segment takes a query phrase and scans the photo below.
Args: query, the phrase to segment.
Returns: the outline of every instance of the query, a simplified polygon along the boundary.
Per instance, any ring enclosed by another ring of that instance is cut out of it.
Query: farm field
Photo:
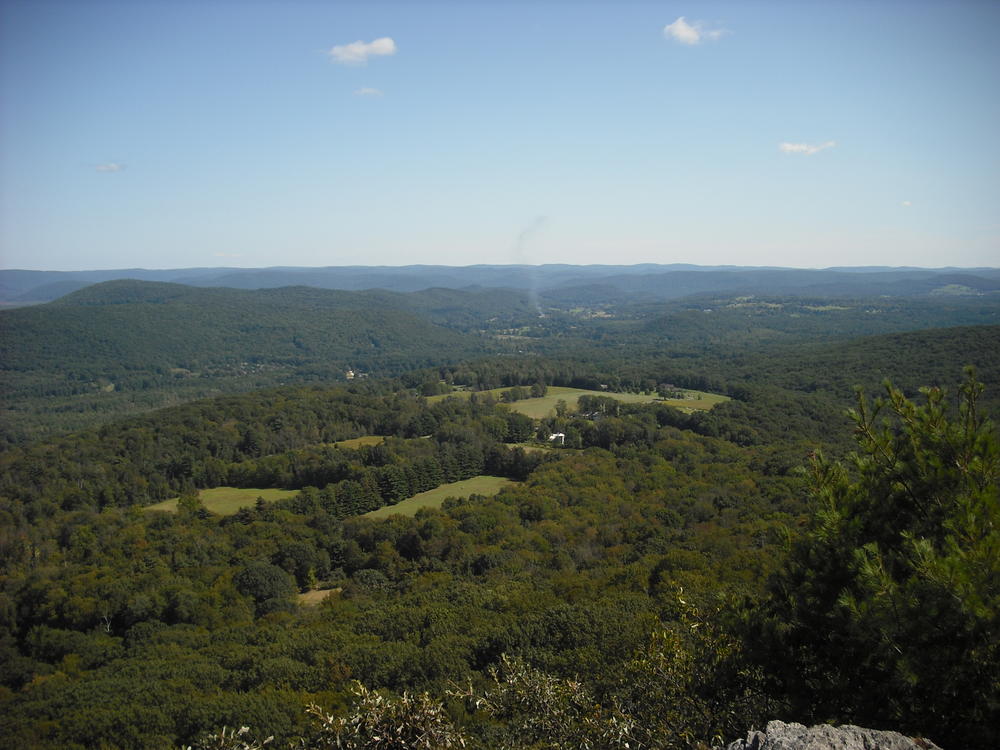
[[[555,447],[549,443],[544,444],[540,444],[532,442],[521,442],[519,443],[505,443],[505,446],[509,448],[520,448],[527,453],[544,453],[555,449]]]
[[[508,405],[511,409],[534,419],[544,418],[554,412],[557,403],[561,400],[566,402],[571,411],[576,409],[580,396],[601,396],[613,398],[624,403],[646,403],[661,402],[688,412],[699,410],[707,410],[719,403],[729,400],[727,396],[696,391],[688,391],[689,398],[679,399],[664,399],[654,394],[621,393],[556,386],[549,386],[544,397],[522,399]],[[469,398],[473,391],[456,391],[450,394],[444,394],[428,397],[428,401],[432,403],[453,396],[461,398]],[[503,392],[510,389],[506,387],[476,392],[480,395],[490,394],[499,401]]]
[[[297,594],[297,600],[300,605],[307,606],[316,606],[329,596],[342,592],[341,586],[329,589],[312,590],[304,593]]]
[[[281,500],[298,494],[298,490],[222,487],[200,490],[199,496],[205,508],[210,511],[222,515],[232,515],[242,508],[255,505],[259,496],[268,501]],[[159,511],[176,512],[179,498],[173,498],[145,507],[146,511]]]
[[[712,408],[716,405],[731,400],[728,396],[717,394],[695,391],[687,391],[688,398],[680,399],[660,399],[661,403],[677,408],[682,411],[689,413],[700,410],[706,411]]]
[[[377,519],[396,515],[413,516],[419,508],[429,507],[440,507],[444,500],[449,497],[466,497],[473,494],[477,494],[489,496],[497,494],[500,490],[514,482],[506,478],[482,475],[468,479],[442,485],[434,489],[416,495],[393,505],[383,507],[365,514],[363,517]]]
[[[372,446],[381,444],[385,438],[377,435],[366,435],[360,437],[339,441],[329,444],[340,448],[351,449],[356,449],[365,446]]]

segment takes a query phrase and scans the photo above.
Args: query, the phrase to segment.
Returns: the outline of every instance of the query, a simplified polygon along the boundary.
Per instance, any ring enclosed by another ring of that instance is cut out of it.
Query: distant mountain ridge
[[[329,290],[303,286],[253,291],[229,288],[202,288],[171,283],[120,279],[93,284],[49,303],[0,311],[0,409],[16,409],[32,398],[54,413],[61,409],[80,410],[85,403],[96,409],[137,407],[140,399],[149,409],[171,401],[163,394],[184,392],[186,399],[286,383],[341,379],[348,373],[386,375],[492,353],[498,345],[478,333],[487,320],[504,325],[538,313],[527,292],[493,289],[474,291],[432,289],[410,294],[377,290],[369,292]],[[11,411],[5,416],[10,423],[18,416]]]
[[[922,327],[996,324],[1000,318],[1000,279],[983,274],[920,270],[863,273],[777,269],[658,270],[662,267],[480,266],[450,269],[413,266],[406,269],[315,269],[357,281],[409,277],[407,283],[507,282],[520,288],[477,283],[458,288],[435,286],[416,291],[323,289],[313,284],[249,289],[118,278],[78,288],[50,302],[0,311],[0,410],[6,410],[7,433],[17,441],[51,424],[66,428],[90,423],[99,414],[131,413],[185,400],[288,383],[328,382],[356,375],[391,375],[485,356],[600,353],[625,343],[649,354],[671,352],[681,357],[699,356],[718,346],[733,354],[773,345],[913,330]],[[73,279],[50,280],[31,272],[28,281],[62,289],[72,288]],[[191,279],[204,279],[203,269],[188,269]],[[299,268],[292,278],[308,282]],[[284,269],[271,279],[289,277]]]
[[[6,311],[0,318],[0,347],[5,371],[39,368],[71,372],[76,364],[100,362],[99,369],[147,370],[154,367],[196,369],[231,365],[246,361],[303,364],[317,358],[346,365],[367,361],[370,365],[427,348],[458,351],[477,350],[462,334],[442,327],[404,308],[408,307],[435,307],[432,302],[351,293],[302,287],[254,292],[222,288],[207,289],[160,282],[117,280],[86,287],[49,304]]]
[[[24,304],[50,301],[90,284],[129,278],[143,281],[178,283],[192,286],[255,289],[302,286],[349,291],[376,289],[399,292],[412,292],[435,288],[463,289],[474,287],[521,289],[562,301],[595,301],[595,289],[603,287],[612,298],[656,300],[673,299],[691,294],[724,292],[821,294],[843,296],[881,294],[908,296],[929,294],[948,286],[946,293],[1000,293],[1000,269],[850,267],[822,269],[803,269],[768,267],[702,266],[687,264],[589,265],[546,264],[537,266],[502,265],[441,266],[437,265],[238,268],[136,269],[73,271],[0,270],[0,304]]]
[[[377,289],[360,291],[326,289],[304,285],[249,290],[222,286],[207,288],[167,282],[155,282],[120,279],[87,286],[51,302],[47,307],[100,307],[127,304],[162,305],[172,303],[202,305],[251,303],[286,310],[358,310],[379,312],[389,310],[416,314],[435,324],[462,331],[476,329],[487,319],[509,317],[512,325],[520,316],[536,313],[534,300],[528,292],[501,288],[471,289],[430,288],[416,292],[400,292]]]
[[[608,276],[584,285],[560,287],[543,291],[542,297],[569,301],[580,295],[597,302],[593,294],[596,287],[612,301],[662,301],[702,294],[757,294],[834,297],[919,296],[937,293],[991,294],[1000,292],[1000,277],[992,278],[987,274],[962,273],[947,271],[882,271],[863,273],[828,270],[769,269],[707,270],[697,271],[679,271],[642,275],[624,275]]]

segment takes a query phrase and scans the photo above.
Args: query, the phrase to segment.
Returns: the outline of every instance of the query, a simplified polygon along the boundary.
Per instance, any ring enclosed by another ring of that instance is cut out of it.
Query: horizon
[[[635,268],[649,265],[655,270],[665,269],[682,270],[756,270],[837,272],[914,271],[944,272],[951,271],[1000,271],[1000,266],[923,266],[905,265],[893,266],[881,265],[797,266],[671,263],[644,262],[611,264],[607,263],[571,263],[555,262],[533,264],[517,263],[479,263],[461,264],[414,263],[394,265],[385,264],[369,265],[361,264],[314,266],[284,265],[258,266],[207,266],[159,267],[139,266],[112,268],[41,269],[31,268],[0,268],[0,273],[11,273],[15,272],[80,274],[137,271],[143,272],[234,271],[298,271],[348,269],[431,269],[514,268],[537,269],[557,267],[578,268]]]
[[[772,268],[992,268],[1000,254],[1000,229],[995,210],[1000,175],[1000,101],[982,93],[1000,89],[1000,51],[992,40],[1000,5],[979,0],[851,3],[826,2],[567,3],[491,4],[261,2],[196,4],[98,2],[81,5],[44,1],[0,5],[0,263],[6,270],[83,271],[130,269],[401,266],[544,265],[673,265]]]
[[[641,266],[653,266],[659,268],[682,267],[704,269],[730,269],[824,271],[874,270],[899,271],[913,270],[930,271],[1000,270],[1000,266],[966,266],[866,265],[810,266],[753,264],[700,264],[680,262],[663,263],[655,262],[620,263],[582,263],[553,262],[549,263],[478,263],[458,264],[436,263],[313,265],[295,265],[241,266],[214,265],[210,266],[137,266],[96,268],[92,267],[45,269],[17,267],[0,268],[0,273],[18,271],[44,273],[95,273],[117,271],[190,271],[195,270],[234,271],[297,270],[314,270],[348,268],[361,269],[367,268],[384,269],[428,268],[541,268],[555,266],[598,268],[633,268]]]
[[[234,266],[219,265],[199,266],[137,266],[96,268],[92,267],[47,269],[16,267],[0,268],[0,272],[67,273],[99,273],[119,271],[147,271],[151,272],[207,270],[212,271],[300,271],[334,269],[357,269],[472,268],[541,268],[558,266],[588,268],[635,268],[641,266],[652,266],[658,268],[685,268],[719,270],[782,270],[805,271],[851,271],[855,270],[874,271],[957,271],[1000,270],[1000,265],[954,266],[883,265],[879,264],[863,265],[807,266],[756,264],[701,264],[681,262],[587,263],[554,262],[546,263],[484,263],[459,264],[433,263],[382,264],[302,265]]]

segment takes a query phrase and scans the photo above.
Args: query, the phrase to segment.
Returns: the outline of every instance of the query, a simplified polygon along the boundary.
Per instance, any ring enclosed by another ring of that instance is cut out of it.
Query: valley
[[[626,725],[636,746],[681,748],[740,733],[776,715],[896,727],[956,746],[985,747],[993,727],[990,689],[972,697],[964,687],[996,666],[996,526],[995,415],[1000,404],[1000,305],[994,296],[800,297],[783,291],[623,301],[588,286],[589,302],[533,303],[526,289],[339,292],[301,287],[254,291],[108,280],[48,303],[1,312],[6,446],[0,454],[1,732],[23,746],[156,748],[194,742],[232,721],[285,742],[316,731],[305,705],[318,701],[345,718],[360,715],[359,683],[396,707],[416,693],[469,747],[517,746],[529,721],[562,722],[547,738],[576,746]],[[504,714],[475,708],[502,690],[569,690],[581,703],[544,702]],[[888,687],[906,698],[890,705],[876,699]],[[468,683],[468,701],[452,691]]]
[[[1000,186],[1000,1],[952,1],[445,2],[378,0],[168,2],[10,0],[0,9],[0,750],[996,750],[1000,745]]]

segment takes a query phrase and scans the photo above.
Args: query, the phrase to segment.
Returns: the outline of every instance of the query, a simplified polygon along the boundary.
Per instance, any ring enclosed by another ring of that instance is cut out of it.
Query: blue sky
[[[874,0],[741,2],[483,1],[174,2],[6,1],[0,11],[0,268],[56,269],[513,263],[691,263],[824,267],[838,265],[1000,266],[1000,2]]]

